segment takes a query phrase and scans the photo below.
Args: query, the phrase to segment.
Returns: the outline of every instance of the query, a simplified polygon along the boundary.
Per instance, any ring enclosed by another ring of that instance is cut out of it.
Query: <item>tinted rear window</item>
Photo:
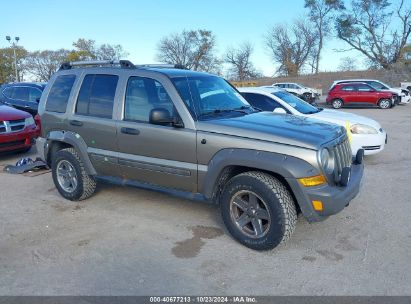
[[[76,76],[74,75],[62,75],[57,77],[51,89],[47,99],[46,106],[46,111],[56,112],[65,114],[69,98]]]
[[[85,76],[79,94],[76,109],[76,114],[105,118],[112,118],[114,99],[118,80],[118,76],[114,75],[105,75],[91,74]]]

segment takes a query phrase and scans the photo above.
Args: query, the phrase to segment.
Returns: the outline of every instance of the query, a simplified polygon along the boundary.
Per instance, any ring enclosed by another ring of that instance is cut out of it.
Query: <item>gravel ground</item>
[[[50,173],[38,175],[12,175],[0,173],[1,190],[0,195],[0,295],[180,295],[195,294],[232,295],[239,294],[266,295],[411,295],[411,210],[409,186],[411,174],[411,104],[388,110],[370,109],[344,109],[348,111],[371,117],[379,121],[389,134],[389,143],[385,150],[377,155],[367,157],[363,188],[360,193],[345,210],[321,223],[309,224],[300,217],[295,232],[289,243],[267,252],[256,252],[242,246],[232,239],[225,230],[217,207],[204,203],[190,201],[150,191],[101,183],[95,197],[79,203],[66,201],[56,192]],[[24,155],[0,155],[0,164],[11,164]]]

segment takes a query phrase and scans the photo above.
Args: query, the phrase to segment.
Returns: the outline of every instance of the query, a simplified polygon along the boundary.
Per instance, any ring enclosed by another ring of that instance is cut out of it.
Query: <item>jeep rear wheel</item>
[[[343,101],[340,99],[334,99],[331,104],[334,109],[340,109],[343,105]]]
[[[232,178],[227,184],[224,189],[220,200],[222,216],[225,224],[232,236],[244,245],[250,248],[258,250],[266,250],[274,248],[280,244],[286,242],[293,233],[297,219],[297,212],[292,197],[285,186],[277,179],[272,176],[262,172],[253,171],[240,174]]]
[[[52,161],[52,174],[54,183],[60,194],[66,199],[74,201],[83,200],[91,196],[95,192],[96,186],[96,182],[93,176],[88,175],[80,158],[75,149],[71,148],[67,148],[57,152]]]

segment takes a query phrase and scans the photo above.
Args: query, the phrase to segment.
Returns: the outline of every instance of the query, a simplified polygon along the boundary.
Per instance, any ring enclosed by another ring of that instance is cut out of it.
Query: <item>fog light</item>
[[[301,184],[306,187],[316,186],[327,183],[326,182],[326,180],[325,176],[321,175],[317,175],[317,176],[308,177],[304,178],[300,178],[298,179]]]
[[[314,200],[312,201],[312,205],[314,209],[314,210],[319,211],[323,211],[323,205],[321,201]]]

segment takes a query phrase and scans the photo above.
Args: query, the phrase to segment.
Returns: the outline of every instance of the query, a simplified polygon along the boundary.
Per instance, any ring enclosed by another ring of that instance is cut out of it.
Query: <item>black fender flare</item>
[[[70,145],[76,150],[80,157],[85,167],[86,171],[89,175],[98,175],[94,167],[89,158],[87,150],[87,146],[83,138],[79,134],[69,131],[51,131],[47,137],[47,141],[45,154],[48,159],[48,154],[53,141],[65,143]]]
[[[204,196],[208,199],[213,199],[219,186],[220,177],[225,168],[233,166],[249,167],[252,170],[261,170],[270,172],[279,175],[285,179],[312,176],[320,174],[319,170],[314,167],[306,161],[296,157],[277,153],[245,149],[223,149],[216,153],[210,161],[208,165],[208,169],[204,181],[203,188],[202,186]]]

